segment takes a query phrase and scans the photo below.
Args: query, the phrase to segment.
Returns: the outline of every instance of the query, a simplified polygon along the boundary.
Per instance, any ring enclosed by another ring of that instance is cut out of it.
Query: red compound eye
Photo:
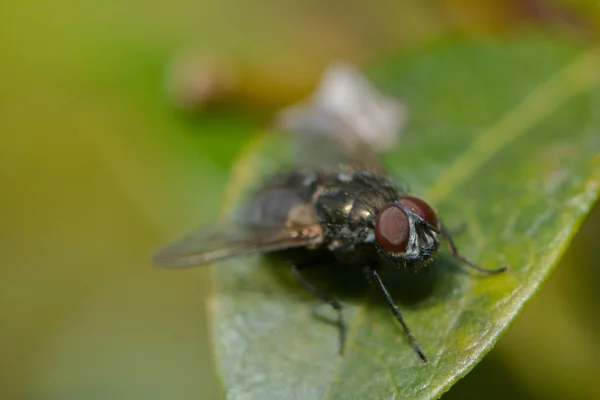
[[[410,233],[410,227],[408,217],[402,209],[395,204],[391,203],[382,208],[377,214],[375,228],[375,234],[377,242],[381,245],[384,250],[394,253],[405,253]]]
[[[422,200],[418,198],[410,196],[403,196],[397,200],[408,210],[412,212],[420,217],[434,227],[438,227],[438,219],[437,215],[433,209],[426,203]]]

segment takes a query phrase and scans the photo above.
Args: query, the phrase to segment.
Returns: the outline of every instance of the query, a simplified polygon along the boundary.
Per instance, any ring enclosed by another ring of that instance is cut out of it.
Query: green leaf
[[[431,47],[385,62],[369,71],[380,88],[404,100],[410,108],[410,122],[398,147],[385,157],[391,174],[407,183],[413,193],[433,204],[449,227],[466,223],[466,230],[455,238],[462,253],[487,268],[510,264],[509,273],[484,278],[455,264],[445,251],[420,272],[388,271],[388,280],[405,319],[431,361],[423,365],[411,348],[403,332],[378,292],[357,293],[361,280],[350,271],[339,270],[319,283],[342,300],[348,332],[345,355],[339,356],[336,326],[322,321],[335,316],[292,279],[283,264],[272,263],[260,256],[237,259],[214,267],[213,330],[219,374],[228,399],[346,399],[437,398],[467,373],[492,347],[552,269],[596,199],[600,188],[600,66],[598,49],[582,49],[535,38],[523,38],[500,42],[460,42]],[[231,197],[268,162],[260,141],[252,144],[240,159],[231,183]]]

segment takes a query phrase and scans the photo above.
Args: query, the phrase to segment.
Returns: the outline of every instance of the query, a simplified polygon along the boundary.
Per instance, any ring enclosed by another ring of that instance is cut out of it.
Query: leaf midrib
[[[600,83],[600,73],[592,67],[600,64],[600,47],[593,47],[577,58],[532,91],[525,99],[510,110],[495,124],[478,136],[471,147],[464,152],[437,178],[436,183],[428,191],[426,199],[434,204],[445,197],[455,188],[463,182],[496,153],[526,133],[539,122],[556,110],[569,99]]]

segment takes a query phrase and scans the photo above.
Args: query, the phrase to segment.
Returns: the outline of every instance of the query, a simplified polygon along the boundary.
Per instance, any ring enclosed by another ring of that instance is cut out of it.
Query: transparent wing
[[[379,157],[370,146],[357,136],[350,133],[343,135],[323,135],[311,132],[305,132],[302,134],[294,134],[293,155],[295,164],[301,168],[314,169],[336,169],[341,165],[350,165],[357,168],[370,170],[379,172],[383,172],[383,166]]]
[[[259,252],[263,253],[276,251],[319,243],[322,239],[322,229],[320,225],[287,227],[275,226],[270,227],[233,224],[225,228],[213,229],[202,229],[160,249],[153,257],[153,263],[158,266],[175,268],[197,266],[235,256]]]
[[[276,127],[291,134],[294,140],[295,161],[300,167],[334,168],[340,164],[349,164],[357,167],[380,171],[382,167],[377,152],[391,148],[396,143],[399,132],[406,119],[406,107],[400,102],[379,92],[374,86],[353,67],[343,64],[334,64],[325,72],[320,85],[310,99],[283,110],[274,120]]]

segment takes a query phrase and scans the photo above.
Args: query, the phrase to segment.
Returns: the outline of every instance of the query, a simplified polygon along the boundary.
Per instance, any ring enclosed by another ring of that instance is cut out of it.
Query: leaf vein
[[[600,83],[600,75],[596,69],[600,60],[600,48],[594,47],[562,69],[531,93],[520,103],[486,131],[477,137],[472,146],[461,155],[439,178],[428,192],[428,199],[434,203],[445,197],[463,181],[478,171],[480,167],[496,153],[520,137],[544,118],[556,110],[570,98]]]

